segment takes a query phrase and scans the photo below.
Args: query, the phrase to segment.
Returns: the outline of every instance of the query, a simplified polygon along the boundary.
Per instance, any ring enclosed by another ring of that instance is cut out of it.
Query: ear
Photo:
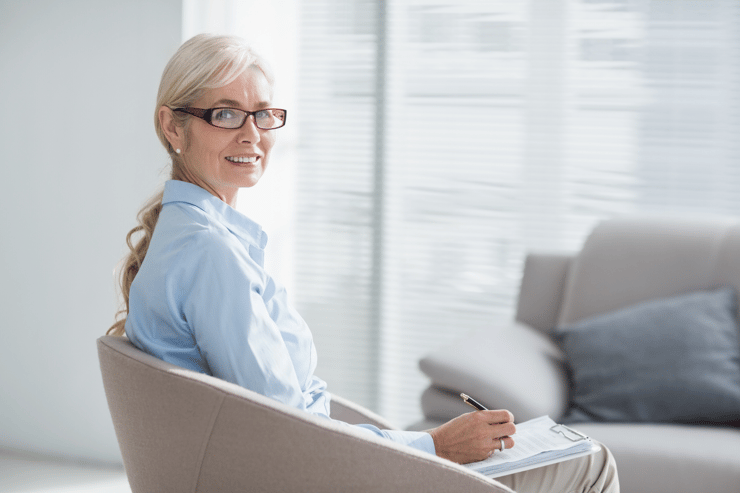
[[[158,111],[158,116],[160,125],[165,136],[173,149],[183,149],[185,141],[184,136],[184,128],[177,126],[172,110],[166,106],[161,106]]]

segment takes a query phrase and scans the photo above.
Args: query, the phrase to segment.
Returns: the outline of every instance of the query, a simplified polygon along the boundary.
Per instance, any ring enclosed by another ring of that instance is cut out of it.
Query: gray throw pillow
[[[572,380],[571,407],[563,421],[658,422],[717,424],[738,424],[740,420],[740,336],[736,319],[737,304],[734,288],[722,288],[717,290],[697,292],[670,298],[654,300],[556,328],[557,339],[565,353]]]

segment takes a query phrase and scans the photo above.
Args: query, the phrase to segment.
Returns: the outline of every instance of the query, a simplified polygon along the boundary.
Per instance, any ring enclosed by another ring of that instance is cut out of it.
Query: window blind
[[[379,135],[376,130],[382,97],[378,94],[379,68],[380,11],[375,1],[320,0],[302,3],[300,34],[297,115],[299,129],[295,242],[296,268],[294,276],[296,307],[312,328],[319,357],[317,374],[328,381],[329,389],[361,404],[377,409],[379,358],[379,304],[378,235],[382,233],[380,218],[382,190],[375,184],[379,176]]]
[[[740,2],[733,0],[534,0],[524,1],[308,0],[301,2],[298,89],[299,130],[295,254],[296,303],[315,334],[319,355],[319,373],[334,391],[371,407],[403,427],[420,417],[419,395],[428,382],[417,368],[419,358],[469,331],[485,328],[511,316],[525,254],[529,251],[576,251],[598,220],[622,214],[737,215],[740,210]]]

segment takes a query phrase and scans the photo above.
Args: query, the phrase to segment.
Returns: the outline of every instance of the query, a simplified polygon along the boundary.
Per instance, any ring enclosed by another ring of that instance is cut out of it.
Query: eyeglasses
[[[254,115],[255,124],[257,128],[265,130],[270,130],[279,128],[285,125],[287,116],[287,110],[283,109],[269,108],[251,112],[233,108],[212,108],[208,109],[192,108],[175,108],[173,111],[183,112],[197,117],[216,127],[228,129],[237,129],[242,127],[245,123],[250,115]]]

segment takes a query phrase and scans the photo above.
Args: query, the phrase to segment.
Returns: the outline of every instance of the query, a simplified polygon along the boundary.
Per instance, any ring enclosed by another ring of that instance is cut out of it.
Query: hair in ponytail
[[[138,215],[139,224],[126,235],[126,242],[130,250],[119,273],[121,290],[123,295],[124,307],[116,315],[117,320],[107,331],[108,335],[122,336],[125,332],[125,318],[129,310],[129,294],[131,285],[143,261],[149,246],[162,206],[162,191],[149,200]],[[141,232],[144,234],[134,244],[133,237]]]
[[[241,38],[225,35],[200,34],[183,43],[164,69],[160,83],[154,117],[156,133],[170,156],[172,163],[171,179],[186,181],[182,158],[168,141],[162,129],[158,115],[160,107],[165,106],[171,109],[191,106],[208,90],[228,85],[249,67],[255,67],[262,72],[272,87],[274,80],[271,71],[265,61],[254,52]],[[129,312],[129,294],[131,285],[143,262],[162,208],[163,193],[160,192],[146,203],[138,215],[139,224],[127,234],[126,241],[130,251],[124,260],[119,275],[124,304],[116,315],[116,321],[108,330],[106,334],[120,336],[125,334],[126,317]],[[187,129],[189,120],[186,114],[173,112],[176,124]]]

